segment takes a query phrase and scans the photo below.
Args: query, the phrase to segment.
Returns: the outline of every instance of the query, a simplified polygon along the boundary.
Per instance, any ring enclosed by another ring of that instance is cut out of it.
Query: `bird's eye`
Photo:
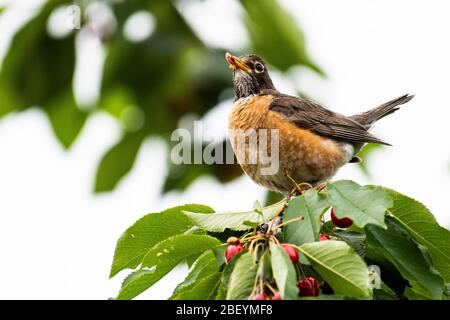
[[[255,64],[254,69],[257,73],[260,73],[264,71],[264,65],[258,62],[258,63]]]

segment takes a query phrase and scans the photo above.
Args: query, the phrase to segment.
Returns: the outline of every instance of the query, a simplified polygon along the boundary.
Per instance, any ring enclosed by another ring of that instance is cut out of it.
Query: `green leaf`
[[[10,112],[23,110],[32,106],[40,106],[46,110],[49,103],[64,92],[72,92],[72,82],[75,63],[75,42],[73,33],[63,39],[53,39],[47,32],[47,22],[50,15],[56,7],[64,2],[60,0],[48,0],[42,7],[39,12],[14,35],[10,46],[3,60],[0,75],[0,116]]]
[[[295,65],[304,65],[321,74],[324,74],[316,65],[312,63],[306,51],[304,35],[296,23],[294,19],[277,1],[273,0],[256,1],[250,0],[240,0],[247,13],[245,20],[246,25],[254,50],[264,57],[269,63],[284,71]]]
[[[270,244],[271,262],[273,274],[279,291],[283,300],[293,300],[297,298],[299,290],[296,283],[296,271],[288,255],[281,247],[276,244],[271,242]]]
[[[222,273],[221,282],[216,299],[223,300],[225,300],[227,295],[227,291],[229,286],[229,281],[235,267],[236,263],[242,255],[247,253],[249,252],[245,250],[238,253],[233,257],[230,262],[226,264],[224,269]]]
[[[118,295],[118,299],[131,299],[143,292],[163,277],[177,265],[185,260],[187,256],[202,252],[221,244],[218,240],[209,236],[193,235],[188,234],[184,235],[176,235],[160,242],[149,250],[142,261],[142,272],[137,272],[124,282],[123,286]]]
[[[320,221],[321,217],[325,211],[329,208],[329,204],[324,195],[314,190],[309,190],[301,196],[299,196],[290,201],[284,215],[284,221],[286,221],[303,216],[304,220],[297,221],[290,223],[285,226],[285,242],[300,245],[305,243],[317,241],[319,240],[320,226],[321,226]]]
[[[267,192],[266,190],[265,198],[263,203],[266,207],[267,206],[282,200],[285,196],[283,194],[276,192],[268,190]]]
[[[403,277],[409,281],[411,285],[415,283],[430,293],[433,298],[440,299],[442,295],[444,283],[441,277],[434,269],[431,261],[428,257],[428,250],[423,246],[417,243],[402,225],[392,218],[387,218],[386,221],[388,228],[385,230],[379,227],[371,225],[366,226],[367,247],[367,254],[372,260],[377,261],[380,256],[386,259],[396,267]]]
[[[135,98],[131,89],[123,85],[116,85],[118,86],[109,89],[108,92],[104,92],[99,103],[99,107],[98,108],[107,112],[119,120],[123,115],[123,113],[126,108],[130,106],[136,106],[137,104]]]
[[[258,265],[254,261],[253,257],[248,251],[239,257],[230,276],[226,299],[229,300],[247,300],[251,295],[256,284]],[[233,260],[237,258],[235,257]]]
[[[68,149],[76,139],[83,127],[87,118],[87,114],[83,112],[79,109],[71,92],[68,92],[58,97],[53,101],[50,102],[45,109],[49,119],[55,135],[64,147]]]
[[[178,299],[178,296],[184,292],[184,291],[189,290],[201,279],[217,272],[218,272],[220,267],[215,256],[214,252],[211,250],[207,250],[197,259],[184,281],[177,286],[174,291],[171,299]]]
[[[213,249],[213,252],[215,256],[217,262],[220,266],[226,263],[225,256],[226,246],[225,242],[224,244],[220,246]],[[209,236],[213,236],[213,237],[215,236],[211,235]],[[220,239],[219,240],[220,242]]]
[[[176,265],[176,263],[173,265],[168,265],[158,268],[145,269],[134,272],[129,275],[124,281],[121,289],[116,299],[121,300],[127,300],[131,299],[135,297],[146,290],[158,281],[173,269]]]
[[[175,235],[160,242],[149,250],[144,257],[142,261],[142,267],[148,267],[170,265],[175,261],[179,262],[183,261],[188,257],[194,254],[204,252],[204,251],[215,247],[221,244],[220,241],[213,237],[202,235],[184,234],[182,235]]]
[[[368,224],[374,224],[384,228],[386,228],[384,221],[386,211],[392,206],[393,202],[388,193],[379,187],[373,189],[361,186],[352,181],[346,180],[341,180],[327,185],[327,191],[329,200],[334,209],[335,215],[339,218],[347,217],[352,219],[355,224],[359,227],[363,227]]]
[[[98,168],[95,184],[95,192],[104,192],[113,190],[122,177],[126,175],[131,170],[144,137],[142,132],[125,134],[122,139],[107,152],[102,158]]]
[[[381,289],[374,289],[373,292],[373,300],[398,300],[397,296],[393,295],[392,294]]]
[[[214,298],[216,300],[225,300],[226,298],[226,289],[222,281],[220,281],[219,287],[218,287],[216,295]]]
[[[366,144],[362,149],[357,155],[358,156],[363,160],[360,162],[358,162],[358,166],[366,177],[371,177],[368,166],[369,160],[372,155],[377,151],[383,148],[385,146],[378,144]]]
[[[259,213],[262,214],[263,207],[262,206],[258,200],[257,199],[254,203],[253,208],[254,211]]]
[[[282,201],[262,209],[262,214],[254,210],[245,212],[235,212],[215,213],[210,215],[206,215],[202,213],[194,212],[187,210],[183,212],[189,217],[195,225],[200,227],[208,231],[218,232],[222,232],[226,229],[236,230],[240,231],[250,229],[252,224],[258,225],[268,221],[274,217],[283,207],[285,203],[285,200]]]
[[[430,212],[424,205],[417,201],[390,189],[386,189],[394,200],[394,205],[389,211],[394,217],[398,221],[414,236],[414,238],[429,249],[434,265],[446,282],[450,281],[450,231],[440,226]]]
[[[188,116],[200,117],[217,105],[222,98],[224,90],[230,88],[230,72],[224,63],[223,50],[208,48],[191,29],[173,1],[116,1],[113,6],[117,24],[117,30],[121,30],[130,15],[137,11],[149,11],[154,18],[156,28],[146,40],[138,43],[129,42],[122,32],[116,32],[108,40],[108,48],[103,70],[100,105],[102,109],[120,117],[130,104],[140,110],[145,116],[144,130],[146,136],[159,136],[170,146],[170,133],[177,129],[181,120]],[[163,192],[175,190],[182,191],[200,176],[212,175],[222,181],[229,181],[241,175],[242,171],[238,165],[175,165],[168,163],[168,173],[165,180]],[[129,155],[125,151],[124,158]],[[112,188],[108,185],[106,191]]]
[[[381,280],[381,285],[379,289],[374,288],[373,291],[373,300],[399,300],[399,299],[394,291],[390,288],[382,281]]]
[[[217,292],[218,288],[220,284],[220,279],[222,274],[220,272],[216,272],[200,279],[184,290],[180,291],[178,294],[174,295],[171,299],[176,300],[212,300],[215,296]]]
[[[328,240],[327,241],[307,243],[297,248],[309,259],[311,265],[330,286],[334,291],[336,295],[341,295],[356,298],[369,298],[372,292],[370,285],[369,273],[366,265],[362,259],[355,253],[353,249],[344,242],[340,241]]]
[[[423,289],[423,287],[416,283],[412,282],[410,287],[405,287],[405,290],[403,294],[408,300],[432,300],[433,298],[431,294],[428,291]]]
[[[343,230],[338,229],[334,231],[335,236],[336,235],[342,239],[350,246],[351,246],[360,257],[363,258],[365,257],[365,241],[366,237],[365,234],[363,234],[355,232],[351,232]]]
[[[352,247],[359,256],[364,259],[365,255],[365,241],[366,237],[364,233],[364,230],[357,227],[356,228],[354,224],[345,230],[337,228],[331,220],[329,220],[322,225],[321,232],[333,237],[336,237],[344,241],[351,247]]]
[[[172,208],[159,213],[147,214],[136,222],[124,232],[118,241],[116,247],[110,273],[110,277],[112,277],[122,270],[128,268],[136,268],[141,262],[145,254],[154,246],[158,243],[172,236],[183,233],[192,227],[192,223],[182,212],[182,210],[190,210],[200,212],[209,213],[214,212],[212,208],[202,205],[189,204]]]

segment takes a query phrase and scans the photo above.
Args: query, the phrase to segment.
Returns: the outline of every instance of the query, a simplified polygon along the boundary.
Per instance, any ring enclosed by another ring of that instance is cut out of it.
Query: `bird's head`
[[[271,89],[275,89],[267,69],[267,65],[259,56],[252,54],[243,56],[238,58],[226,52],[226,59],[231,69],[233,69],[233,80],[235,91],[235,100],[245,97],[261,93],[265,90]]]

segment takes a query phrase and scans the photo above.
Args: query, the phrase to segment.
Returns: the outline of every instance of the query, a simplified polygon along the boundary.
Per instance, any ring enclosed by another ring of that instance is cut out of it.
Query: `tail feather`
[[[353,120],[359,123],[368,129],[373,125],[373,123],[386,116],[398,110],[400,105],[404,104],[410,101],[415,95],[406,94],[402,96],[385,103],[368,111],[361,113],[355,115],[350,117]]]

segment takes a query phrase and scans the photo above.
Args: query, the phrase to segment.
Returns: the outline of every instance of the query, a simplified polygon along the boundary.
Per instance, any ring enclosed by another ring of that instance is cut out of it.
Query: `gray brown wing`
[[[389,144],[377,138],[368,132],[365,127],[353,120],[340,114],[331,111],[313,102],[287,95],[277,95],[269,106],[269,110],[282,114],[289,121],[301,128],[307,129],[319,135],[354,144],[375,143],[389,145]]]

